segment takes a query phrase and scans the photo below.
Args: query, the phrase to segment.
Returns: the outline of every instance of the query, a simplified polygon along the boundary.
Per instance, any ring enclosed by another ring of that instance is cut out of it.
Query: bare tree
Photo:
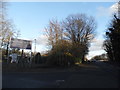
[[[15,29],[15,27],[11,21],[12,20],[8,19],[7,12],[7,3],[2,1],[0,1],[0,39],[1,43],[0,41],[1,48],[2,47],[6,49],[6,55],[8,55],[8,49],[10,42],[10,38],[13,37],[18,37],[18,36],[20,32],[19,31]]]
[[[91,40],[92,39],[94,35],[93,34],[95,33],[93,33],[96,27],[96,25],[95,21],[93,17],[88,17],[84,14],[77,14],[75,15],[71,15],[66,18],[66,21],[63,22],[63,25],[66,32],[66,36],[67,36],[69,40],[72,40],[72,43],[80,43],[88,41],[86,40]]]
[[[62,29],[58,21],[56,20],[53,20],[49,21],[49,26],[45,28],[47,37],[48,37],[49,45],[53,46],[52,47],[52,50],[56,44],[57,44],[60,39],[62,39],[63,35],[62,33]]]
[[[76,52],[75,50],[73,51],[77,53],[74,53],[78,56],[81,56],[76,54],[83,54],[83,58],[84,56],[88,51],[89,41],[93,38],[94,34],[94,30],[96,29],[96,25],[95,21],[93,17],[88,17],[84,14],[75,14],[77,15],[72,15],[68,16],[64,22],[63,21],[63,26],[66,33],[65,36],[66,34],[67,39],[68,39],[72,42],[73,46],[73,47],[77,47],[76,51],[77,50]],[[78,53],[78,48],[79,50],[81,53]]]
[[[52,50],[50,51],[54,51],[58,53],[66,53],[66,52],[71,54],[75,57],[78,58],[82,58],[80,59],[84,60],[84,56],[88,53],[88,49],[90,40],[93,39],[94,35],[94,31],[96,27],[96,25],[95,21],[93,17],[88,17],[84,14],[78,14],[74,15],[71,15],[69,16],[61,23],[56,20],[53,20],[49,22],[49,26],[46,28],[44,29],[46,30],[49,42],[50,43],[48,44],[52,46]]]
[[[7,11],[6,13],[7,7],[7,3],[6,2],[2,2],[1,0],[0,5],[0,29],[1,27],[0,32],[1,46],[7,45],[5,44],[9,42],[11,37],[18,37],[20,35],[20,31],[16,30],[15,31],[15,27],[10,19],[7,18]]]

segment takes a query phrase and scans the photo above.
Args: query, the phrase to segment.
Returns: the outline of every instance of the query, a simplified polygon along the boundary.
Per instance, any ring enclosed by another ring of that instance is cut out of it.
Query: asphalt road
[[[2,67],[1,58],[0,61],[0,89],[2,89]]]
[[[78,70],[74,71],[70,71],[66,70],[58,72],[24,72],[11,72],[7,73],[7,72],[2,73],[2,88],[119,88],[120,84],[120,78],[119,80],[120,72],[119,74],[120,69],[112,66],[108,64],[106,64],[102,62],[95,62],[90,66],[80,66],[82,67]]]

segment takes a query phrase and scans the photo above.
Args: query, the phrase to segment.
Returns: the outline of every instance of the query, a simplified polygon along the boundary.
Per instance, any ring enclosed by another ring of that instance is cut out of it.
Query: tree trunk
[[[82,58],[82,63],[84,63],[84,54]]]
[[[9,47],[9,43],[8,41],[6,52],[6,57],[8,57],[8,51]]]

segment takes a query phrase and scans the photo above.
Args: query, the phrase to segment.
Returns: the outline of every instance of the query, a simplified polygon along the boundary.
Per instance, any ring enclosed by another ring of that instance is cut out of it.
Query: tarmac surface
[[[2,75],[2,88],[120,88],[120,77],[119,79],[120,73],[120,68],[107,64],[103,62],[93,62],[90,64],[81,64],[79,68],[71,69],[72,68],[60,69],[55,69],[53,70],[49,69],[44,71],[34,72],[3,72]]]

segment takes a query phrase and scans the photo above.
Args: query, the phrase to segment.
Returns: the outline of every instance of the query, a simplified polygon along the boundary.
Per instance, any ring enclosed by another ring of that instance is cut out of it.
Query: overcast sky
[[[42,52],[48,50],[47,45],[47,39],[45,35],[44,28],[45,27],[46,27],[51,19],[57,19],[60,21],[64,19],[69,15],[71,14],[84,13],[88,15],[89,16],[93,16],[95,19],[97,23],[96,35],[94,40],[92,41],[90,49],[90,54],[89,52],[88,58],[92,57],[92,56],[101,54],[105,52],[102,48],[102,44],[104,39],[105,30],[106,30],[109,24],[110,19],[111,21],[111,16],[114,11],[115,13],[116,2],[9,2],[8,11],[8,15],[10,19],[12,19],[17,29],[20,30],[21,34],[20,39],[24,39],[33,40],[33,49],[32,49],[34,52],[34,39],[37,39],[37,49],[35,49],[39,52]]]

